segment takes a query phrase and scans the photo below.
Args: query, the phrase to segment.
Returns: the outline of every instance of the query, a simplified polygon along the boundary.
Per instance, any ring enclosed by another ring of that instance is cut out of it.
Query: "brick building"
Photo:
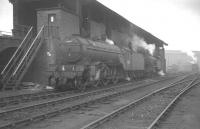
[[[193,54],[194,52],[194,57],[196,57],[197,61],[198,62],[194,62],[194,61],[191,56],[187,55],[187,53],[177,50],[166,50],[165,54],[166,62],[166,70],[169,72],[191,72],[192,70],[193,65],[196,64],[199,66],[200,66],[199,59],[200,61],[200,56],[198,55],[200,55],[198,51],[194,51]]]
[[[16,37],[23,37],[26,33],[29,27],[33,25],[36,34],[43,24],[47,27],[46,30],[47,34],[52,33],[57,34],[54,36],[58,36],[62,41],[66,37],[73,35],[80,35],[87,38],[93,39],[97,39],[101,38],[106,35],[110,39],[114,41],[119,47],[121,46],[128,45],[134,34],[135,34],[142,38],[149,44],[156,44],[156,51],[163,60],[162,62],[165,62],[164,57],[164,49],[163,44],[165,44],[163,41],[157,38],[148,32],[130,22],[124,18],[95,0],[9,0],[13,5],[13,35]]]
[[[103,35],[107,35],[107,37],[115,41],[119,44],[120,40],[126,43],[133,34],[133,33],[138,35],[143,38],[144,38],[147,43],[154,43],[161,47],[165,43],[151,34],[135,25],[131,23],[113,11],[107,8],[97,1],[95,0],[35,0],[9,0],[13,5],[13,27],[14,25],[13,32],[14,36],[19,36],[22,32],[27,30],[28,27],[33,26],[37,31],[43,25],[50,26],[54,26],[58,27],[60,37],[62,40],[65,36],[69,36],[73,34],[79,34],[82,36],[93,38],[97,38]]]
[[[136,35],[144,40],[148,44],[155,44],[155,51],[154,53],[156,57],[161,59],[162,70],[165,71],[165,52],[164,47],[165,43],[148,32],[130,22],[115,12],[111,10],[95,0],[9,0],[13,5],[13,31],[12,29],[13,37],[15,38],[23,40],[23,39],[31,27],[33,28],[32,32],[33,38],[37,35],[43,25],[44,27],[44,34],[45,42],[49,42],[48,38],[50,37],[55,39],[57,43],[58,42],[63,40],[67,37],[74,35],[78,35],[82,37],[91,39],[96,40],[106,38],[111,39],[117,46],[122,47],[128,47],[134,36]],[[45,71],[46,66],[42,63],[46,60],[45,55],[47,53],[41,53],[45,51],[45,48],[41,48],[38,54],[37,58],[35,58],[28,71],[28,74],[37,77],[43,80],[45,80],[41,78],[47,78],[42,74],[46,72]],[[36,71],[33,66],[36,66],[41,69]],[[38,77],[38,74],[43,76]]]

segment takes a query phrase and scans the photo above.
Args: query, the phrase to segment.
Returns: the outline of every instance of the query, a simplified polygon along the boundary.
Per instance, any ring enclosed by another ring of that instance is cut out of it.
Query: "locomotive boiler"
[[[52,42],[49,46],[48,56],[49,56],[49,66],[50,75],[48,80],[50,85],[54,85],[56,89],[63,90],[72,87],[77,89],[84,90],[88,86],[96,86],[94,87],[106,85],[109,83],[117,83],[118,81],[127,79],[127,80],[139,78],[143,77],[145,74],[145,72],[152,73],[150,72],[155,72],[155,59],[150,58],[151,55],[138,53],[134,52],[127,48],[119,48],[118,46],[109,44],[103,41],[95,41],[87,39],[82,38],[78,36],[74,36],[63,41],[58,43]]]

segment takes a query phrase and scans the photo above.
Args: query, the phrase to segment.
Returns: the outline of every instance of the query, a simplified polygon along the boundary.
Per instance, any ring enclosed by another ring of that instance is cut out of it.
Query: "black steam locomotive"
[[[48,79],[49,85],[53,85],[56,89],[63,90],[68,89],[66,88],[72,87],[77,89],[84,90],[88,85],[97,87],[99,86],[106,85],[109,83],[117,84],[120,80],[129,80],[141,78],[150,75],[157,73],[161,68],[160,64],[160,60],[143,51],[144,52],[137,53],[128,48],[120,48],[115,45],[109,44],[103,41],[95,41],[87,39],[82,38],[77,36],[72,37],[67,39],[62,42],[56,43],[52,42],[49,46],[49,49],[47,53],[49,61],[49,67],[50,75]]]

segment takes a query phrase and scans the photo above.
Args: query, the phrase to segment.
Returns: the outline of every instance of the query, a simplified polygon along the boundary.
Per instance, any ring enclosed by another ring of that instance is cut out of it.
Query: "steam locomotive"
[[[49,61],[49,69],[50,75],[48,79],[49,85],[55,86],[55,89],[61,90],[65,90],[71,87],[76,89],[83,90],[88,86],[92,86],[97,87],[105,85],[109,83],[117,84],[121,80],[129,80],[142,78],[146,76],[156,74],[161,68],[159,59],[157,59],[144,51],[140,52],[135,52],[128,48],[119,48],[117,45],[109,44],[103,41],[95,41],[87,39],[77,36],[73,36],[68,38],[61,42],[57,43],[52,42],[49,46],[49,49],[47,53]]]

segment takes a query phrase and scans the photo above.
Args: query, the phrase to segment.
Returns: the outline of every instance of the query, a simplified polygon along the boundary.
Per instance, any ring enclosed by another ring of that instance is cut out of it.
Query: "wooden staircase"
[[[34,37],[33,34],[33,27],[30,28],[30,29],[23,40],[20,45],[11,58],[8,63],[5,67],[1,73],[1,78],[2,90],[10,90],[19,89],[20,87],[21,80],[22,80],[29,67],[36,55],[42,44],[44,40],[44,26],[42,26],[38,34]]]

